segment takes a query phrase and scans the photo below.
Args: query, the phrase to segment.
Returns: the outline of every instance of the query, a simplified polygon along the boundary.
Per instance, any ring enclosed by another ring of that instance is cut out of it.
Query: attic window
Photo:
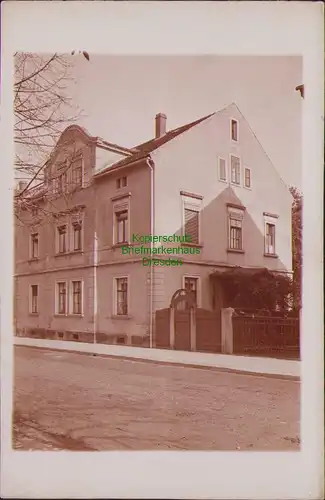
[[[116,188],[119,189],[123,187],[126,187],[127,185],[127,178],[125,175],[124,177],[118,178],[116,181]]]
[[[238,142],[238,121],[234,119],[232,119],[231,122],[231,139],[236,142]]]

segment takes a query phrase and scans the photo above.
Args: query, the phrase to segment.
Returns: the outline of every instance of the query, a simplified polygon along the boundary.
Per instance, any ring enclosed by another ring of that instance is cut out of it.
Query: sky
[[[160,112],[167,114],[167,129],[172,129],[219,110],[235,101],[285,182],[301,189],[301,149],[302,97],[294,88],[302,83],[302,58],[295,56],[122,56],[107,56],[90,54],[89,63],[82,55],[72,56],[74,82],[69,89],[73,104],[79,107],[82,115],[77,124],[86,128],[89,133],[125,147],[132,147],[154,137],[155,115]]]

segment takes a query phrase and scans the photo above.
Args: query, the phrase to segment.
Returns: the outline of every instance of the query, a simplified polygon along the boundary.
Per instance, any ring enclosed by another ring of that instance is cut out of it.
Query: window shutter
[[[199,212],[185,208],[185,234],[190,236],[191,238],[191,243],[195,243],[198,244],[199,242]]]

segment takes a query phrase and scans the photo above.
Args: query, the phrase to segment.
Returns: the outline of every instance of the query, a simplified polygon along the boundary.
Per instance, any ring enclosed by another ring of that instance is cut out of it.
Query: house
[[[291,232],[291,194],[237,106],[233,103],[224,109],[167,132],[167,117],[160,113],[155,118],[155,138],[130,150],[91,136],[78,126],[72,125],[64,131],[44,170],[44,183],[37,193],[27,195],[21,202],[16,225],[15,245],[16,257],[15,284],[16,290],[15,319],[17,334],[35,329],[47,335],[101,342],[131,342],[135,339],[149,338],[154,343],[155,311],[168,307],[173,293],[180,288],[192,289],[199,307],[211,310],[223,307],[223,293],[218,274],[239,268],[251,273],[264,269],[278,273],[292,273]],[[162,265],[171,259],[181,261],[180,265]],[[152,257],[159,257],[158,265],[149,265]],[[159,241],[141,241],[153,234]],[[163,245],[167,254],[156,254]],[[187,234],[191,241],[182,241]]]

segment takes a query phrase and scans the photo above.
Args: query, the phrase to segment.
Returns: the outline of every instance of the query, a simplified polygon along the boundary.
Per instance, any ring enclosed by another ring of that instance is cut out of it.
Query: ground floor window
[[[116,314],[119,315],[127,315],[128,313],[128,278],[126,277],[122,277],[120,278],[116,278],[116,299],[115,297],[116,303]]]
[[[36,314],[39,312],[38,309],[38,285],[31,285],[31,298],[30,311],[32,314]]]

